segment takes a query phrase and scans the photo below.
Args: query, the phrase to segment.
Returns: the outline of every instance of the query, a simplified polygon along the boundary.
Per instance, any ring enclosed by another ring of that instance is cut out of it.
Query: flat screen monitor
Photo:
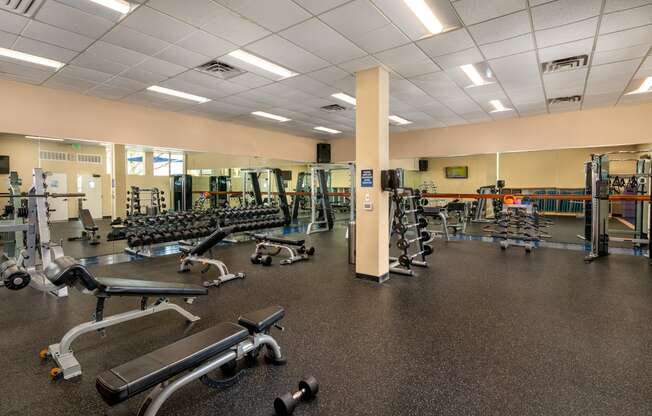
[[[0,174],[9,174],[10,172],[9,156],[4,155],[0,155]]]
[[[456,166],[452,167],[445,167],[445,170],[446,178],[455,179],[464,179],[468,178],[468,166]]]

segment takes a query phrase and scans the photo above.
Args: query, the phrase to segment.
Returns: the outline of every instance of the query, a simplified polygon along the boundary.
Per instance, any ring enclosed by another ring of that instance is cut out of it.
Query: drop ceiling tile
[[[600,34],[604,34],[640,26],[652,24],[652,4],[648,5],[604,15],[600,25]]]
[[[276,32],[298,23],[311,17],[311,14],[290,0],[267,0],[263,1],[255,0],[216,0],[220,3],[239,14],[274,32]]]
[[[100,85],[86,91],[86,95],[90,95],[95,96],[102,98],[114,100],[118,100],[125,97],[131,93],[132,91],[113,86],[104,85]]]
[[[631,46],[650,43],[650,39],[652,39],[652,25],[650,25],[641,27],[599,36],[596,45],[596,51],[612,50]]]
[[[79,79],[67,77],[58,73],[53,76],[46,81],[43,85],[47,87],[62,89],[79,93],[83,92],[98,85],[97,83]]]
[[[45,2],[36,14],[35,19],[51,25],[95,39],[99,37],[111,28],[114,24],[112,21],[87,13],[75,8],[51,0]]]
[[[207,23],[201,26],[202,29],[214,35],[227,40],[237,45],[242,46],[262,38],[270,34],[270,32],[262,27],[252,22],[225,8],[221,9],[218,16],[213,18]]]
[[[346,62],[337,65],[342,69],[350,73],[354,73],[368,69],[380,66],[384,66],[380,61],[373,57],[369,55]]]
[[[188,68],[194,68],[207,62],[211,59],[206,56],[196,53],[175,45],[172,45],[167,48],[156,55],[157,58]]]
[[[130,66],[107,60],[100,56],[87,51],[81,54],[74,59],[71,64],[81,67],[90,69],[115,75],[128,69]]]
[[[324,83],[329,84],[333,82],[346,77],[350,74],[336,66],[332,66],[307,74],[311,78]]]
[[[356,0],[343,6],[337,8],[321,15],[320,19],[343,35],[368,52],[373,53],[391,48],[408,43],[410,39],[399,31],[377,8],[373,6],[369,0]]]
[[[273,35],[247,46],[247,50],[262,57],[301,73],[309,72],[329,66],[328,62],[306,51],[277,35]]]
[[[164,41],[134,30],[122,25],[119,25],[114,28],[102,38],[103,41],[147,55],[154,55],[167,47],[171,44]]]
[[[0,30],[0,47],[9,48],[11,48],[13,44],[18,37],[18,35],[12,33],[6,32]]]
[[[4,60],[0,60],[0,75],[10,74],[9,80],[11,79],[22,82],[26,82],[34,84],[40,84],[54,74],[54,71],[43,69],[44,67],[38,67],[27,65],[19,64],[15,62],[9,62]]]
[[[167,14],[196,27],[200,27],[208,23],[213,19],[222,15],[225,11],[223,7],[211,0],[196,0],[190,1],[168,0],[150,0],[147,4],[147,6]]]
[[[587,93],[595,94],[614,93],[621,93],[626,87],[639,66],[642,59],[636,59],[632,60],[619,62],[596,66],[591,67],[587,84]]]
[[[546,74],[543,76],[543,80],[546,93],[549,98],[576,95],[581,95],[584,89],[586,77],[588,69],[585,68],[579,69]]]
[[[532,8],[531,11],[535,30],[539,30],[568,24],[592,17],[597,16],[600,12],[602,4],[602,0],[558,0]]]
[[[432,36],[432,37],[417,41],[417,43],[425,53],[432,57],[435,57],[447,54],[466,49],[475,46],[473,40],[466,30],[467,29],[460,29],[448,32]]]
[[[294,77],[283,80],[279,83],[288,86],[292,87],[315,96],[329,96],[334,93],[338,92],[334,87],[327,85],[313,79],[306,75],[301,75]]]
[[[495,75],[500,82],[513,104],[517,105],[523,102],[529,101],[542,100],[544,96],[537,63],[536,55],[533,51],[496,59],[490,61],[490,65],[493,70]]]
[[[417,47],[413,44],[410,44],[382,52],[375,55],[378,60],[400,74],[406,77],[410,77],[439,71],[440,69],[434,62]]]
[[[103,57],[105,59],[128,66],[133,66],[142,62],[148,58],[148,56],[132,50],[124,48],[102,41],[99,41],[90,46],[87,51],[95,55]]]
[[[29,21],[27,18],[11,13],[0,10],[0,27],[3,31],[15,34],[20,34]]]
[[[111,79],[105,82],[106,85],[108,85],[130,90],[133,92],[145,89],[150,86],[150,84],[144,83],[127,78],[119,76]]]
[[[120,74],[121,76],[150,85],[153,85],[167,78],[166,76],[141,69],[137,67],[135,68],[131,68],[127,70]]]
[[[437,57],[435,60],[440,67],[444,69],[444,70],[461,66],[466,64],[470,64],[484,61],[484,57],[477,48],[474,47],[463,51],[461,51],[450,54]]]
[[[242,74],[229,79],[229,83],[230,82],[249,88],[255,88],[263,86],[268,84],[272,82],[272,81],[265,78],[252,73],[247,72],[247,73]]]
[[[203,104],[200,108],[204,111],[216,113],[222,115],[231,115],[229,116],[238,115],[249,114],[250,112],[248,109],[240,106],[234,105],[228,102],[216,101],[213,101]]]
[[[573,41],[587,38],[591,38],[596,35],[598,18],[596,17],[579,22],[563,26],[550,29],[542,30],[536,32],[536,38],[538,47],[541,48]]]
[[[462,20],[466,25],[470,25],[492,19],[518,11],[527,8],[527,0],[495,0],[490,2],[485,0],[460,0],[453,3],[453,5],[459,14]]]
[[[598,107],[603,107],[616,105],[617,101],[620,96],[620,93],[607,93],[605,94],[586,94],[583,98],[582,108],[586,109]]]
[[[84,80],[97,83],[101,83],[106,81],[114,75],[90,69],[74,66],[76,65],[66,65],[57,73],[64,77]]]
[[[238,49],[238,47],[232,43],[203,31],[198,30],[175,44],[186,49],[203,55],[212,58],[218,57]]]
[[[638,45],[630,47],[606,51],[600,51],[595,53],[593,58],[592,65],[598,65],[637,58],[640,58],[646,55],[650,49],[652,43],[648,44]]]
[[[532,34],[528,33],[520,36],[498,42],[490,43],[480,46],[480,49],[487,59],[492,59],[524,52],[529,51],[534,49],[534,42]]]
[[[581,102],[570,102],[568,103],[559,103],[551,105],[549,105],[549,109],[550,113],[556,113],[574,111],[579,111],[581,107]]]
[[[23,31],[22,35],[29,38],[75,51],[81,51],[87,48],[94,40],[90,38],[49,25],[33,20],[32,19]]]
[[[114,10],[110,9],[92,1],[84,0],[55,0],[58,2],[80,10],[91,15],[97,16],[114,22],[117,22],[122,19],[124,15]],[[143,1],[134,1],[132,0],[131,3],[140,3]]]
[[[652,94],[648,93],[646,94],[642,94],[626,95],[622,97],[619,103],[619,105],[623,105],[639,103],[646,103],[652,101]]]
[[[652,3],[652,0],[606,0],[605,8],[603,13],[608,13],[629,8],[640,6]]]
[[[469,31],[478,44],[484,44],[494,42],[511,38],[531,32],[529,13],[526,11],[522,11],[468,27]]]
[[[279,33],[282,37],[289,40],[307,51],[332,63],[337,64],[367,55],[364,51],[318,19],[314,18]]]
[[[341,5],[345,3],[350,0],[293,0],[298,4],[313,14],[317,15]]]
[[[179,41],[196,30],[191,26],[179,20],[169,16],[147,6],[140,6],[123,20],[120,24],[159,39],[172,43]]]
[[[644,78],[642,77],[652,76],[652,55],[649,55],[643,62],[640,67],[638,72],[637,72],[636,76],[639,77]]]
[[[586,54],[589,56],[593,47],[594,39],[592,38],[586,39],[550,47],[539,49],[539,58],[542,63],[554,60],[559,59]]]
[[[354,96],[356,92],[356,79],[353,75],[333,82],[331,85],[339,89],[340,91],[348,94]]]
[[[487,102],[492,99],[499,99],[503,100],[503,103],[507,102],[507,98],[501,87],[499,83],[494,83],[486,85],[480,86],[476,86],[465,88],[466,93],[473,99],[477,102]]]
[[[175,77],[175,78],[210,89],[212,91],[218,92],[224,96],[225,95],[235,94],[247,90],[248,87],[228,81],[225,81],[213,76],[194,70],[190,70]]]
[[[76,56],[78,52],[48,44],[23,37],[19,37],[17,41],[13,44],[13,49],[38,56],[56,60],[64,63],[69,61]]]
[[[187,70],[185,67],[168,62],[154,57],[151,57],[146,60],[140,64],[135,67],[137,68],[146,71],[155,73],[169,77],[175,76],[176,75]]]
[[[460,100],[465,98],[466,96],[462,89],[451,80],[446,73],[442,72],[435,73],[424,75],[410,79],[413,83],[430,96],[440,101],[447,100]]]
[[[208,98],[214,100],[230,95],[228,93],[211,88],[197,85],[176,77],[168,79],[157,84],[163,87],[172,89]]]

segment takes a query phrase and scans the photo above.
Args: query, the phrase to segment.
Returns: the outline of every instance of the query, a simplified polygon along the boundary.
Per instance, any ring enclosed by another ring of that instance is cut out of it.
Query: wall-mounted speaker
[[[317,163],[331,163],[331,145],[327,143],[318,143],[317,146]]]
[[[418,161],[419,167],[419,171],[422,172],[428,171],[428,160],[420,160]]]

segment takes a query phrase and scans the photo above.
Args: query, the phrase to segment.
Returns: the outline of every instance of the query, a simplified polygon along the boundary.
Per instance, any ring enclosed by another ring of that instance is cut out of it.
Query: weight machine
[[[269,206],[275,206],[274,202],[272,188],[272,181],[276,184],[278,201],[278,205],[282,212],[285,220],[285,225],[289,225],[291,221],[291,217],[290,210],[285,189],[285,183],[283,178],[281,169],[277,168],[249,168],[241,170],[243,179],[243,206],[255,205],[260,206],[264,205]],[[266,197],[264,200],[261,192],[260,179],[260,174],[265,174],[267,182]],[[249,202],[247,196],[252,193],[254,201],[253,205]]]
[[[350,188],[349,192],[350,208],[350,224],[355,224],[355,164],[350,163],[346,164],[315,164],[310,166],[311,218],[307,228],[306,234],[328,231],[333,228],[335,220],[335,215],[329,197],[329,180],[332,171],[343,170],[349,171],[350,179]],[[347,239],[351,231],[347,230]]]

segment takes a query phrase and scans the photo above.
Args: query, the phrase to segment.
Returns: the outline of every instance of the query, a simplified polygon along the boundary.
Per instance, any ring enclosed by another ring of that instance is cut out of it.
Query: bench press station
[[[96,379],[96,388],[106,403],[113,406],[149,389],[154,388],[142,402],[137,416],[154,416],[170,396],[182,387],[195,380],[199,380],[210,388],[222,387],[222,382],[209,377],[209,373],[221,368],[236,368],[237,361],[246,357],[255,360],[264,345],[267,351],[265,358],[272,364],[283,365],[286,361],[277,342],[269,333],[272,326],[282,329],[278,324],[285,314],[285,310],[279,306],[272,306],[239,317],[238,324],[225,322],[183,339],[102,373]]]
[[[216,279],[202,283],[206,287],[216,287],[225,282],[236,279],[241,279],[245,277],[245,273],[230,273],[226,265],[221,261],[214,258],[212,254],[212,248],[221,241],[233,231],[233,227],[228,227],[224,228],[219,228],[212,233],[206,238],[194,246],[180,244],[180,250],[182,254],[179,272],[189,272],[193,264],[199,263],[205,266],[201,271],[202,274],[208,272],[211,266],[215,266],[220,274]],[[204,255],[208,253],[208,257]]]
[[[82,203],[80,198],[79,205],[79,220],[82,227],[81,236],[73,237],[69,237],[67,241],[89,241],[89,245],[95,245],[100,244],[100,236],[98,233],[99,228],[96,224],[89,210],[81,207]]]
[[[291,264],[298,261],[306,260],[315,253],[314,247],[306,248],[304,239],[298,240],[286,238],[269,236],[264,234],[252,233],[246,233],[255,239],[257,243],[254,253],[250,257],[252,264],[261,264],[269,267],[272,263],[272,257],[280,254],[284,250],[289,254],[288,258],[281,260],[280,264],[285,265]],[[271,249],[277,249],[273,253]]]
[[[107,327],[167,310],[176,311],[190,322],[199,321],[199,317],[192,314],[178,305],[169,302],[168,297],[182,297],[190,304],[196,296],[207,295],[207,289],[200,286],[185,284],[116,278],[102,278],[93,276],[86,268],[71,257],[64,256],[53,260],[44,271],[46,278],[57,287],[67,286],[77,288],[84,293],[93,294],[97,299],[96,310],[91,321],[77,325],[68,331],[63,337],[59,343],[53,344],[39,354],[42,359],[53,358],[57,365],[49,374],[56,379],[60,378],[69,379],[79,376],[82,372],[80,364],[75,357],[71,347],[72,342],[82,335],[94,331],[103,331]],[[103,316],[105,303],[111,296],[122,296],[141,297],[140,308],[107,317]],[[148,304],[148,297],[157,297],[155,302]]]

